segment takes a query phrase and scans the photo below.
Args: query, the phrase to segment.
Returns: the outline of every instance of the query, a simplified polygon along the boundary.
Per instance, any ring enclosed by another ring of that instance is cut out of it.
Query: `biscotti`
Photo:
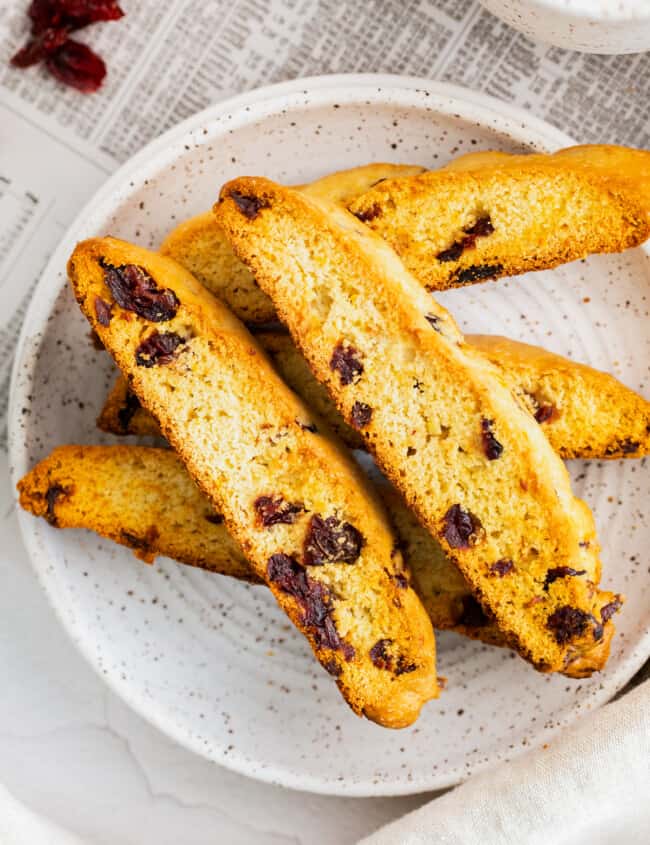
[[[642,457],[650,453],[650,403],[610,375],[535,346],[492,335],[471,335],[466,339],[498,367],[512,389],[529,407],[554,449],[565,459],[613,459]]]
[[[348,204],[353,213],[392,245],[408,269],[427,289],[434,291],[556,266],[595,253],[617,252],[640,244],[650,236],[650,152],[620,147],[584,146],[560,151],[552,155],[508,155],[504,153],[477,153],[462,157],[441,169],[406,178],[384,181]]]
[[[174,260],[111,238],[89,240],[77,246],[69,262],[69,273],[78,303],[142,403],[155,417],[161,430],[244,551],[257,576],[266,582],[280,605],[307,638],[319,660],[332,675],[353,710],[389,727],[412,724],[424,702],[437,695],[434,639],[430,621],[416,594],[402,578],[403,560],[384,508],[355,463],[280,379],[263,352],[241,323]]]
[[[218,226],[212,213],[208,212],[194,217],[180,224],[166,237],[160,248],[161,253],[175,259],[197,278],[205,287],[225,302],[240,319],[249,324],[259,324],[272,323],[277,319],[272,302],[256,283],[248,269],[234,254],[227,239]],[[306,193],[325,197],[333,201],[347,203],[384,179],[415,175],[423,171],[423,167],[377,163],[333,173],[308,185],[300,186]]]
[[[339,205],[318,201],[262,178],[240,178],[225,185],[214,211],[240,258],[249,266],[321,382],[326,386],[347,422],[362,432],[381,467],[465,577],[471,589],[513,647],[542,671],[570,671],[573,661],[594,670],[602,667],[601,643],[620,598],[597,588],[600,572],[597,539],[592,515],[584,503],[573,497],[567,471],[527,409],[517,402],[498,369],[465,343],[451,316],[423,291],[388,245]]]
[[[501,369],[512,390],[526,403],[553,447],[562,458],[605,459],[637,458],[650,453],[650,403],[610,375],[534,346],[492,335],[467,335],[467,341]],[[346,424],[325,389],[313,376],[304,358],[286,333],[258,333],[257,338],[270,356],[281,376],[350,448],[365,449],[365,442],[358,432]],[[123,377],[119,376],[99,416],[98,425],[102,430],[116,434],[154,435],[159,433],[154,420],[139,404]]]
[[[85,446],[67,445],[58,447],[19,481],[18,486],[20,506],[58,528],[86,528],[133,550],[136,556],[150,564],[158,554],[167,556],[187,564],[248,581],[258,581],[238,544],[226,530],[222,517],[214,510],[188,474],[178,456],[172,450],[133,446]]]

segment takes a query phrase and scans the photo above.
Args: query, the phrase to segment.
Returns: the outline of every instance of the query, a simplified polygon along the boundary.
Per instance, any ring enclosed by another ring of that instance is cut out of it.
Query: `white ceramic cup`
[[[559,47],[582,52],[609,54],[635,53],[650,50],[650,0],[479,0],[488,10],[516,29],[533,38]]]

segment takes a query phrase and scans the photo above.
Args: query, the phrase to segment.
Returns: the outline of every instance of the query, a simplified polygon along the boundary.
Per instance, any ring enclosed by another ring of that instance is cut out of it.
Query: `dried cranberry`
[[[104,22],[117,20],[123,17],[124,13],[116,0],[58,0],[58,4],[63,10],[65,23],[75,29],[79,29],[96,22]]]
[[[103,61],[88,47],[70,39],[70,34],[95,22],[117,20],[124,14],[116,0],[32,0],[28,13],[31,20],[31,37],[27,44],[12,57],[11,64],[23,68],[44,60],[47,68],[57,79],[86,93],[98,90],[106,71]]]
[[[292,524],[296,521],[298,514],[304,511],[304,506],[300,503],[293,503],[287,502],[280,496],[275,497],[271,496],[260,496],[255,500],[254,505],[258,519],[262,526],[267,527],[281,523],[288,524]]]
[[[118,421],[122,432],[128,433],[131,421],[136,412],[141,408],[141,404],[137,396],[130,391],[127,391],[124,403],[117,412]]]
[[[224,523],[224,518],[221,514],[213,513],[209,513],[205,515],[205,519],[210,523],[216,525],[220,525]]]
[[[381,215],[381,208],[378,203],[373,203],[368,209],[359,211],[354,213],[359,220],[363,222],[368,222],[376,218]]]
[[[481,418],[481,433],[484,452],[489,461],[497,460],[502,455],[504,446],[496,439],[492,431],[493,420]]]
[[[547,618],[547,627],[553,634],[558,644],[563,645],[574,638],[583,634],[588,626],[594,620],[591,615],[580,609],[566,605],[559,608]]]
[[[478,218],[472,226],[464,229],[465,234],[470,238],[486,237],[494,232],[494,228],[489,215],[485,215]]]
[[[462,610],[457,622],[458,624],[470,627],[482,627],[487,626],[490,622],[481,605],[473,596],[468,594],[462,597],[461,601],[462,605]]]
[[[174,332],[162,333],[155,331],[137,347],[135,359],[137,366],[142,366],[148,368],[155,366],[169,364],[174,358],[179,347],[187,341]]]
[[[389,639],[380,639],[370,650],[369,655],[372,662],[377,668],[384,669],[389,669],[392,663],[392,659],[388,651],[388,647],[392,644],[393,640]]]
[[[330,369],[339,373],[341,384],[346,386],[354,382],[364,371],[364,367],[358,356],[358,351],[352,346],[345,345],[340,341],[334,349],[330,362]]]
[[[551,420],[552,420],[555,414],[555,407],[550,404],[542,404],[537,410],[534,416],[536,421],[540,424],[542,424]]]
[[[55,511],[55,506],[58,501],[70,493],[70,489],[58,484],[53,484],[47,488],[45,499],[46,497],[47,508],[45,518],[51,525],[57,527],[58,525],[58,520]]]
[[[341,563],[354,564],[358,558],[365,541],[363,536],[354,526],[347,522],[342,523],[334,516],[324,519],[315,513],[310,520],[303,548],[303,562],[309,566],[317,566],[329,563]]]
[[[355,402],[351,411],[351,423],[356,429],[360,429],[366,426],[371,421],[373,410],[369,405],[361,402]]]
[[[390,649],[394,641],[391,639],[380,639],[370,650],[369,655],[373,664],[378,668],[393,671],[396,676],[415,671],[418,668],[416,664],[407,660],[403,655],[395,655],[391,653],[395,649]]]
[[[112,316],[112,306],[100,297],[96,295],[95,300],[95,312],[99,324],[105,327],[109,326]]]
[[[452,276],[450,281],[454,284],[459,285],[467,284],[487,279],[496,278],[503,270],[503,264],[498,264],[477,265],[473,265],[455,272]]]
[[[479,519],[469,511],[465,511],[458,503],[449,508],[444,518],[444,526],[443,533],[446,540],[451,548],[462,549],[470,548],[477,541],[477,536],[482,530],[482,525]]]
[[[267,575],[270,582],[274,584],[283,592],[295,598],[302,610],[302,623],[312,635],[317,646],[334,650],[341,650],[346,660],[351,660],[355,653],[354,648],[340,638],[331,615],[333,610],[330,591],[326,585],[311,578],[303,566],[286,554],[278,553],[270,557],[267,566]]]
[[[255,196],[247,196],[237,191],[231,191],[230,196],[244,216],[250,220],[254,220],[259,214],[260,210],[270,207],[269,201]]]
[[[116,0],[33,0],[27,12],[32,22],[32,34],[38,34],[49,28],[56,28],[67,27],[71,29],[79,29],[95,22],[110,21],[120,19],[124,14]]]
[[[601,619],[604,625],[622,606],[622,602],[618,598],[607,604],[602,607],[600,613]]]
[[[490,217],[486,215],[477,219],[473,225],[463,230],[464,234],[463,237],[456,241],[447,249],[437,254],[437,259],[442,262],[457,261],[466,249],[474,247],[477,238],[487,236],[493,233],[494,229]]]
[[[46,66],[50,73],[62,83],[75,88],[84,93],[92,93],[99,89],[106,74],[106,66],[102,59],[86,45],[69,38],[63,45],[46,59]]]
[[[562,578],[574,576],[580,576],[586,574],[586,570],[581,570],[579,571],[567,566],[559,566],[561,567],[552,568],[547,571],[545,577],[543,588],[545,592],[548,592],[550,585],[557,580]]]
[[[458,260],[462,255],[464,251],[463,241],[461,240],[454,243],[448,248],[440,252],[436,256],[437,260],[444,263]]]
[[[52,28],[47,28],[30,39],[25,46],[18,50],[10,60],[12,65],[19,68],[27,68],[41,61],[61,47],[68,40],[69,30],[65,28],[58,29]]]
[[[105,270],[104,278],[116,302],[123,308],[136,313],[143,318],[153,322],[161,322],[170,320],[176,315],[180,303],[174,292],[170,289],[161,289],[146,269],[137,265],[130,264],[115,266],[101,260],[101,265]]]
[[[513,571],[515,568],[513,561],[509,559],[504,558],[499,560],[490,566],[489,571],[492,574],[497,575],[501,578]]]

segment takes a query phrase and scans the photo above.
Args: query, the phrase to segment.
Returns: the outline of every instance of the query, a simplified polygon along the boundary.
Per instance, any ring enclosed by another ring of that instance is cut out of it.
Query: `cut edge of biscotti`
[[[281,381],[264,354],[242,324],[174,260],[115,239],[93,239],[78,245],[69,262],[69,273],[78,302],[144,407],[152,413],[164,434],[246,553],[257,575],[266,581],[279,604],[308,639],[318,659],[333,676],[353,710],[387,727],[403,727],[415,721],[423,702],[438,695],[435,668],[435,645],[430,620],[412,588],[398,579],[404,563],[383,507],[351,457],[313,422],[311,413]],[[128,299],[137,292],[137,306]]]
[[[348,204],[352,213],[390,243],[407,267],[428,290],[435,291],[550,268],[595,254],[618,252],[642,244],[650,235],[650,152],[616,147],[583,146],[560,151],[552,155],[509,155],[505,153],[475,153],[461,158],[440,169],[413,176],[384,181]]]
[[[363,434],[381,467],[464,574],[489,617],[493,616],[510,643],[540,670],[572,673],[571,663],[602,669],[604,632],[622,599],[613,593],[597,589],[601,569],[593,519],[586,505],[573,497],[567,471],[523,405],[517,402],[497,369],[465,344],[452,318],[410,276],[390,247],[340,207],[307,198],[263,178],[244,177],[225,184],[214,210],[240,258],[250,266],[319,379],[326,385],[347,422],[364,417]],[[514,519],[506,519],[504,478],[513,476]],[[486,489],[467,482],[467,472],[480,472],[488,479]],[[491,461],[504,455],[496,475]],[[436,484],[451,492],[435,497]],[[440,407],[437,417],[431,412],[435,401]],[[429,386],[435,369],[435,389]],[[516,554],[501,554],[512,547]]]

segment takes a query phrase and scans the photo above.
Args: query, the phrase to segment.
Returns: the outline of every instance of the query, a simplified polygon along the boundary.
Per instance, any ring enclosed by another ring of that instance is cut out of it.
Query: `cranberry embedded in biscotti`
[[[547,618],[547,627],[553,634],[557,642],[562,645],[583,634],[589,625],[594,621],[592,616],[581,609],[566,605],[559,608]]]
[[[452,505],[445,515],[443,533],[450,547],[456,549],[466,549],[474,545],[482,531],[482,525],[479,519],[470,512],[463,509],[459,504]]]
[[[178,298],[172,290],[160,288],[150,274],[142,267],[135,265],[126,265],[114,266],[102,260],[101,264],[105,272],[105,281],[115,300],[120,307],[136,313],[143,318],[153,322],[162,322],[170,320],[176,315],[180,304]]]
[[[580,576],[586,574],[586,570],[576,570],[567,566],[562,566],[550,569],[549,569],[546,574],[543,587],[544,591],[548,592],[550,585],[556,580],[567,577]]]
[[[293,524],[304,509],[303,503],[293,503],[285,501],[281,495],[275,497],[266,495],[258,497],[253,504],[256,511],[258,519],[262,526],[267,527],[280,523],[289,524]]]
[[[161,333],[156,331],[143,341],[137,348],[135,357],[137,366],[148,368],[161,365],[167,365],[174,359],[180,346],[186,343],[185,339],[173,332]]]
[[[334,348],[330,362],[330,369],[339,373],[341,384],[345,386],[352,383],[363,373],[364,367],[359,357],[359,353],[353,346],[345,345],[340,341]]]
[[[354,564],[358,558],[365,541],[363,536],[354,526],[347,522],[341,523],[339,519],[333,516],[323,519],[320,515],[316,514],[311,518],[305,539],[303,550],[303,562],[309,566],[317,566],[329,563],[339,563]]]

